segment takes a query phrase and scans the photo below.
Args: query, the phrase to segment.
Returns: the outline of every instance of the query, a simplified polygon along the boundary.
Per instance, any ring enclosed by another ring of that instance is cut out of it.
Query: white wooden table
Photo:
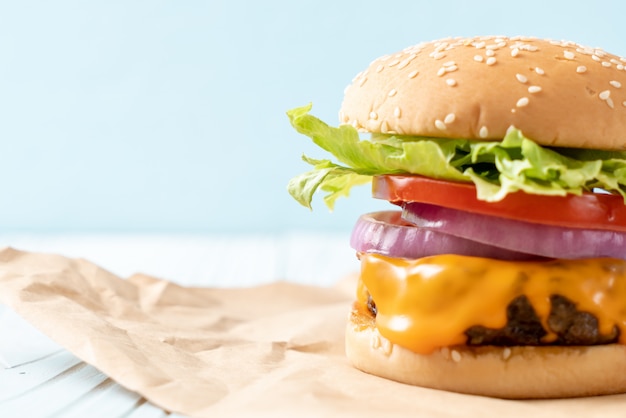
[[[91,236],[73,235],[24,235],[6,236],[0,239],[0,246],[10,246],[21,250],[52,253],[87,259],[125,278],[139,272],[170,280],[185,285],[212,287],[241,287],[281,280],[310,284],[330,285],[359,268],[354,253],[348,245],[349,234],[301,234],[294,233],[272,236],[220,236],[107,235]],[[81,361],[37,331],[8,308],[0,305],[0,417],[103,417],[157,418],[171,415],[147,402],[140,396],[123,388],[91,366]],[[248,263],[232,262],[242,252],[249,259]]]

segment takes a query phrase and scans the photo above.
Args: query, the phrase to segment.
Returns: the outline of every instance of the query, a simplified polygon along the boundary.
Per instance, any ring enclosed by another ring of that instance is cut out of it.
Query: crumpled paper
[[[349,281],[333,288],[314,287],[280,282],[252,288],[236,289],[185,288],[169,282],[139,274],[124,280],[87,261],[54,255],[28,253],[8,248],[0,251],[0,300],[58,343],[123,386],[142,395],[165,410],[196,417],[221,416],[328,416],[391,417],[421,416],[436,417],[570,417],[575,416],[622,417],[626,406],[626,395],[574,399],[531,401],[513,401],[458,394],[409,386],[365,374],[351,367],[344,355],[343,334],[348,311],[353,297],[354,283]]]

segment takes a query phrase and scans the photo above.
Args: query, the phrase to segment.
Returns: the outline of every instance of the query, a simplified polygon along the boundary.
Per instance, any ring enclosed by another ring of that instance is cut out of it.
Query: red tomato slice
[[[577,228],[622,231],[626,231],[626,207],[622,196],[606,194],[586,193],[579,196],[570,194],[563,196],[532,195],[521,192],[509,193],[503,200],[496,202],[485,202],[477,199],[475,186],[470,183],[459,183],[411,175],[383,175],[374,177],[372,186],[374,198],[384,199],[397,204],[408,201],[428,203],[450,208],[499,217],[542,224]]]

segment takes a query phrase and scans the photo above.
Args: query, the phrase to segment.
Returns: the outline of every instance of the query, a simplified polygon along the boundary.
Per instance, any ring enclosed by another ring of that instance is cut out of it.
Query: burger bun
[[[445,39],[421,44],[375,59],[368,68],[357,75],[347,88],[339,116],[341,123],[351,125],[366,132],[483,140],[501,140],[512,125],[539,144],[549,146],[617,150],[626,150],[626,60],[597,48],[590,48],[571,42],[521,37],[491,37]]]
[[[356,309],[351,313],[346,332],[346,354],[353,366],[367,373],[411,385],[469,394],[511,399],[532,399],[576,397],[626,393],[626,345],[615,344],[580,347],[548,346],[529,346],[507,347],[484,346],[478,347],[458,346],[440,349],[430,354],[419,354],[391,343],[379,333],[374,324],[374,319],[366,312]]]

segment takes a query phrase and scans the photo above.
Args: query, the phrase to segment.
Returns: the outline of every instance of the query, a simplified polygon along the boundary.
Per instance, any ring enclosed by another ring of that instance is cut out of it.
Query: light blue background
[[[346,84],[374,58],[422,41],[444,37],[488,34],[525,35],[573,40],[626,56],[625,2],[527,1],[383,1],[157,1],[101,1],[1,1],[0,10],[0,231],[75,232],[279,232],[291,230],[349,230],[359,213],[387,206],[370,198],[367,187],[359,189],[350,200],[341,200],[331,215],[317,199],[313,213],[299,206],[284,190],[289,178],[309,168],[299,159],[303,152],[315,157],[326,157],[290,128],[284,111],[313,101],[315,114],[334,124]]]

